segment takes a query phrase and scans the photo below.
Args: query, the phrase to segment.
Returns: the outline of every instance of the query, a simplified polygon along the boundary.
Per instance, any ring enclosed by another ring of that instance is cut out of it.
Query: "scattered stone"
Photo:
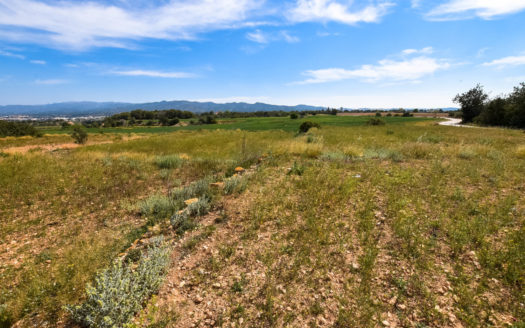
[[[219,288],[217,289],[221,288],[221,284],[219,283],[215,283],[212,285],[214,288]]]
[[[197,295],[194,299],[194,303],[197,304],[198,304],[202,303],[203,299],[200,295]]]
[[[389,321],[385,320],[384,321],[383,319],[382,324],[387,327],[390,326],[390,325]]]
[[[360,267],[358,263],[354,262],[352,264],[352,269],[355,270],[359,270]]]
[[[406,309],[406,305],[402,304],[397,304],[397,308],[400,310],[405,310]]]
[[[217,189],[222,189],[224,186],[224,182],[214,182],[216,183],[211,183],[210,186]]]
[[[189,199],[183,202],[188,206],[196,202],[198,202],[199,199],[197,198],[192,198],[190,199]]]

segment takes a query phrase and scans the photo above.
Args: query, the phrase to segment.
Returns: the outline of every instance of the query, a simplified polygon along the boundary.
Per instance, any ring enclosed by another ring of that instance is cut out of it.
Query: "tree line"
[[[456,95],[453,101],[461,105],[460,114],[463,124],[472,122],[477,124],[489,126],[497,126],[519,128],[525,128],[525,83],[520,83],[510,94],[497,96],[491,99],[480,84],[464,93]]]
[[[23,122],[16,122],[0,120],[0,137],[14,136],[18,137],[19,136],[23,136],[28,135],[37,137],[42,135],[35,127],[30,124]]]

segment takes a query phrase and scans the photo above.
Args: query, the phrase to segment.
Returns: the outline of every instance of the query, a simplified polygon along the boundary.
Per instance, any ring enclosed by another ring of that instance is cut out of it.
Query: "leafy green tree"
[[[491,125],[502,126],[506,125],[506,114],[507,100],[501,97],[497,97],[497,98],[490,100],[484,107],[481,113],[475,120],[478,123],[484,125]]]
[[[466,92],[465,93],[456,95],[453,101],[456,103],[460,104],[462,113],[462,123],[467,123],[472,122],[474,118],[481,114],[485,101],[487,100],[488,96],[484,91],[482,86],[480,84]]]
[[[525,83],[521,82],[519,86],[515,87],[513,92],[509,95],[508,100],[508,104],[505,121],[506,120],[508,125],[514,127],[521,128],[525,128]]]

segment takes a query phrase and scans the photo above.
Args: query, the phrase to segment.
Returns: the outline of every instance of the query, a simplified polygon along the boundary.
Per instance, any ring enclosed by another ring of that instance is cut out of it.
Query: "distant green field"
[[[148,126],[105,128],[90,128],[87,132],[94,133],[166,133],[181,130],[199,130],[204,129],[209,130],[222,129],[233,130],[238,129],[250,131],[276,130],[291,131],[297,131],[300,124],[307,120],[319,123],[322,126],[357,126],[364,125],[370,118],[370,116],[344,116],[318,115],[300,119],[291,119],[288,117],[258,117],[248,118],[226,119],[218,120],[219,124],[203,125],[190,125],[182,127],[158,126],[146,127]],[[415,117],[383,117],[387,124],[402,124],[410,122],[427,121],[433,118]],[[62,134],[69,133],[68,129],[65,130],[59,127],[49,127],[42,130],[43,133],[52,134]]]

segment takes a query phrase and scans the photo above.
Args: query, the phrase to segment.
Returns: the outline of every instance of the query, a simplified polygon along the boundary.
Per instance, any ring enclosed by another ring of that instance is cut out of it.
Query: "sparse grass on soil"
[[[132,327],[246,326],[263,327],[374,327],[378,326],[437,327],[524,326],[525,281],[525,165],[523,154],[525,139],[522,131],[499,129],[468,129],[435,125],[430,119],[385,117],[385,126],[364,126],[368,118],[319,116],[309,118],[322,126],[300,136],[296,133],[302,119],[276,118],[248,119],[231,124],[179,128],[172,132],[131,140],[119,140],[52,152],[44,150],[0,156],[0,328],[20,321],[18,327],[65,326],[69,317],[62,306],[81,303],[85,299],[84,286],[119,256],[133,257],[133,251],[122,252],[144,235],[164,234],[173,248],[172,263],[161,289],[136,316]],[[215,198],[210,213],[198,217],[186,233],[177,234],[169,223],[171,213],[186,196],[181,190],[208,176],[225,182],[229,187]],[[250,178],[242,181],[230,177],[236,166],[248,167],[260,163]],[[42,139],[18,139],[0,140],[2,147],[42,144]]]

